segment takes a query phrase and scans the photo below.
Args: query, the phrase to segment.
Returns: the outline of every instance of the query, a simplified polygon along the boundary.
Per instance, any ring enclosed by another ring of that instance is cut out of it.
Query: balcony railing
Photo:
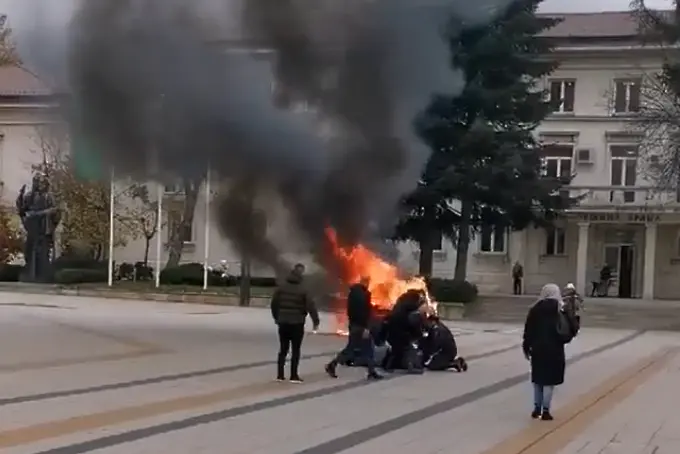
[[[600,186],[596,187],[568,186],[571,197],[578,197],[581,199],[578,205],[579,208],[624,208],[628,207],[635,208],[645,207],[662,208],[673,208],[680,207],[678,192],[649,187],[629,186]]]

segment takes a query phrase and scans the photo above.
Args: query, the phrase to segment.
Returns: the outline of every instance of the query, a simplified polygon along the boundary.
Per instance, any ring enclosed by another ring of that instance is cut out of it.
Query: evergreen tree
[[[558,190],[566,181],[543,176],[542,146],[535,137],[535,129],[552,110],[545,91],[540,88],[540,81],[557,67],[557,62],[551,59],[552,45],[541,33],[555,25],[559,20],[537,16],[536,11],[542,0],[516,0],[490,23],[466,28],[461,23],[455,26],[460,32],[451,37],[450,42],[453,66],[463,71],[465,86],[459,96],[438,96],[416,122],[420,136],[431,148],[433,153],[424,175],[423,184],[405,201],[410,223],[402,222],[400,236],[420,240],[428,228],[449,234],[454,230],[442,225],[444,220],[455,222],[457,256],[455,279],[466,280],[469,245],[474,233],[486,226],[502,226],[509,229],[522,229],[532,224],[549,224],[573,201]],[[455,215],[444,209],[448,201],[457,201],[459,205]]]

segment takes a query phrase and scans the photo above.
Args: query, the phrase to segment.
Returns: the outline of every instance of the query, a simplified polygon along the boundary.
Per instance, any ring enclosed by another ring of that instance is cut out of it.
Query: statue
[[[21,278],[23,282],[49,282],[52,277],[51,263],[53,256],[56,229],[61,219],[61,213],[54,198],[50,192],[49,182],[44,175],[37,174],[33,177],[31,191],[26,195],[26,185],[22,186],[16,201],[16,207],[26,233],[26,239],[24,248],[25,270]]]

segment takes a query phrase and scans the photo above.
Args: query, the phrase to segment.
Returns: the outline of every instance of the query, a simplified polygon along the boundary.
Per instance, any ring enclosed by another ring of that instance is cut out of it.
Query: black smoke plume
[[[467,23],[489,20],[505,0],[476,1],[462,0],[421,1],[407,0],[247,0],[241,5],[229,0],[84,0],[70,24],[67,69],[72,101],[70,118],[81,132],[89,137],[119,173],[152,179],[181,176],[200,177],[208,166],[219,175],[221,190],[216,206],[219,229],[242,252],[278,270],[286,266],[282,256],[287,246],[271,241],[267,226],[273,223],[272,197],[287,209],[291,230],[299,233],[317,262],[328,268],[338,265],[327,261],[325,228],[332,226],[342,244],[366,243],[376,248],[394,223],[400,197],[415,186],[430,151],[414,137],[412,121],[436,93],[455,93],[464,84],[461,75],[451,70],[447,39],[449,18],[455,16]],[[264,49],[268,52],[242,52],[243,48]],[[284,108],[274,102],[274,97],[288,102]],[[291,107],[306,105],[304,113]],[[273,84],[279,96],[272,96]]]

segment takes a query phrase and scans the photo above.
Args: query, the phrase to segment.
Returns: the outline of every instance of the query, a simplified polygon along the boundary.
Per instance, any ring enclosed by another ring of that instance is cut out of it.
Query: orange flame
[[[343,279],[345,284],[350,285],[357,283],[364,277],[370,278],[369,289],[372,295],[372,304],[378,309],[387,311],[391,309],[398,298],[409,290],[423,290],[430,305],[436,311],[436,302],[430,298],[425,280],[419,276],[408,279],[401,279],[395,266],[385,261],[372,251],[363,245],[359,244],[347,247],[339,243],[336,232],[332,228],[327,228],[326,233],[334,258],[342,264],[344,273]],[[345,334],[347,324],[345,310],[346,301],[342,295],[338,295],[335,308],[336,314],[337,330],[338,334]]]

